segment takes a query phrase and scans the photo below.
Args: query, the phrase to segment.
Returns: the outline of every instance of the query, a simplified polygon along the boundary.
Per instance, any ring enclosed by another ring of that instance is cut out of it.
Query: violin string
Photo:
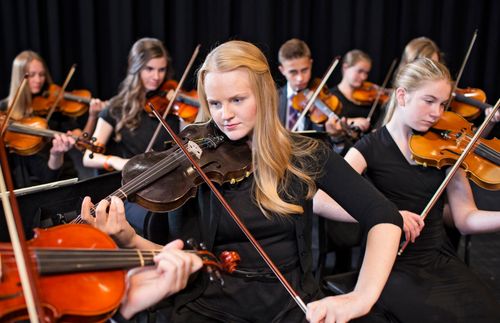
[[[126,263],[136,265],[138,261],[140,265],[147,265],[152,264],[154,256],[160,253],[161,249],[142,250],[136,249],[90,249],[78,248],[74,249],[54,248],[47,247],[45,248],[32,248],[32,258],[46,271],[57,271],[61,265],[72,264],[77,266],[76,268],[90,264],[109,265]],[[183,250],[184,252],[198,255],[203,260],[205,265],[212,265],[217,267],[221,265],[219,259],[213,254],[205,250]],[[1,253],[5,256],[11,256],[11,260],[7,258],[4,262],[5,265],[11,265],[16,263],[12,258],[13,252],[11,248],[10,250]]]
[[[145,185],[153,178],[159,174],[163,169],[187,158],[178,147],[171,155],[163,159],[154,165],[149,170],[142,173],[138,176],[133,179],[111,194],[107,197],[105,199],[109,202],[112,196],[116,196],[122,199],[127,198],[124,195],[123,190],[132,191],[136,190]],[[205,138],[193,140],[194,142],[199,143],[201,142],[200,147],[203,149],[209,146],[211,142]],[[85,223],[86,221],[80,215],[71,222],[73,223]],[[92,207],[90,211],[91,215],[95,217],[95,207]]]
[[[479,142],[476,146],[476,150],[481,152],[487,156],[492,158],[496,160],[498,166],[498,162],[500,158],[500,152],[499,152],[488,146],[483,143]],[[463,141],[467,143],[470,142],[471,138],[468,134],[465,138],[467,139]]]
[[[478,152],[481,156],[490,161],[498,165],[500,164],[500,152],[499,152],[485,144],[481,142],[475,143],[475,147],[474,151]],[[465,135],[463,138],[462,142],[464,142],[466,146],[470,141],[472,139],[470,135]],[[460,132],[452,132],[447,135],[449,136],[458,138],[463,134]]]

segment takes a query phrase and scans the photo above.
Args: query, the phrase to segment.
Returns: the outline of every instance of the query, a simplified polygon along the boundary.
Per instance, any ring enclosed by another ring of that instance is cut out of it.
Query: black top
[[[305,200],[305,188],[296,180],[289,181],[294,195],[287,200],[300,204],[304,209],[304,214],[296,214],[286,218],[274,215],[268,220],[253,201],[252,187],[254,183],[252,176],[235,185],[225,184],[221,187],[221,192],[270,256],[277,266],[281,268],[286,278],[306,303],[319,297],[319,289],[312,275],[311,239],[312,200]],[[231,275],[224,275],[226,283],[223,288],[215,284],[208,284],[206,276],[202,275],[192,284],[178,294],[175,300],[177,311],[174,321],[183,322],[205,315],[222,321],[241,322],[269,322],[273,320],[302,321],[305,317],[282,285],[275,279],[247,278]],[[402,219],[393,204],[389,202],[360,176],[338,155],[324,147],[306,161],[306,164],[319,172],[316,182],[318,187],[326,192],[359,221],[365,234],[372,226],[381,223],[392,223],[402,227]],[[269,269],[214,196],[204,185],[199,188],[198,201],[169,215],[169,225],[182,234],[173,234],[174,237],[194,236],[206,243],[209,249],[217,251],[228,250],[237,250],[242,259],[238,269],[267,273]],[[191,313],[197,313],[194,317]]]
[[[494,297],[485,285],[459,260],[448,239],[444,230],[442,214],[444,197],[443,195],[432,209],[425,221],[425,226],[415,243],[410,243],[401,256],[398,257],[378,304],[389,316],[393,316],[397,322],[421,322],[425,321],[440,322],[500,322],[500,317]],[[363,137],[355,146],[365,158],[367,165],[366,174],[376,187],[401,210],[407,210],[420,214],[430,200],[445,177],[444,170],[409,164],[385,126],[379,130]]]
[[[338,88],[338,86],[331,89],[332,94],[339,98],[340,102],[342,103],[342,107],[340,117],[352,118],[361,117],[366,118],[371,110],[371,104],[367,105],[357,104],[353,102],[346,98],[342,92]],[[373,128],[380,114],[380,107],[376,107],[372,117],[370,120],[370,123]]]
[[[106,154],[118,156],[125,158],[130,158],[136,155],[144,153],[159,123],[155,116],[150,116],[143,110],[140,114],[140,122],[138,127],[133,130],[123,127],[120,131],[122,136],[121,141],[117,142],[114,139],[114,131],[111,136],[111,137],[106,146]],[[171,140],[171,138],[162,126],[152,149],[156,151],[161,151],[165,149],[165,143]],[[99,117],[103,119],[113,127],[113,130],[116,126],[120,111],[117,109],[118,116],[115,118],[110,113],[110,107],[108,106],[100,112]],[[168,115],[166,120],[173,130],[177,133],[179,132],[179,119],[173,115]]]

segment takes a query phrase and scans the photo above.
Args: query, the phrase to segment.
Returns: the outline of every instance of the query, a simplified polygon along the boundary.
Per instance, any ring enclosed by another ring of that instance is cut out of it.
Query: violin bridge
[[[199,159],[201,159],[202,151],[202,150],[199,145],[192,141],[188,141],[186,147],[189,152],[194,155]]]

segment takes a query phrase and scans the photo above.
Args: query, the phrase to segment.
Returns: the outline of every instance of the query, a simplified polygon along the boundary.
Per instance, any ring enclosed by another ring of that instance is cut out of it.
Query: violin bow
[[[227,202],[219,191],[214,185],[188,151],[178,136],[173,131],[166,121],[161,116],[152,104],[149,103],[151,110],[157,118],[189,160],[198,173],[203,179],[205,183],[209,186],[211,190],[247,238],[279,280],[300,308],[306,315],[307,312],[307,308],[304,302],[289,283],[258,242],[229,204]]]
[[[451,103],[451,99],[456,90],[458,86],[458,83],[461,78],[462,74],[464,70],[469,57],[476,40],[477,36],[478,30],[476,29],[473,34],[472,38],[465,56],[462,62],[461,67],[459,71],[456,79],[453,85],[453,87],[449,97],[448,101],[444,110],[446,111],[448,110]]]
[[[37,278],[33,270],[32,261],[29,254],[24,233],[23,225],[15,195],[13,191],[13,184],[7,159],[7,155],[4,144],[0,144],[0,159],[1,163],[0,170],[0,189],[3,208],[9,233],[22,287],[24,297],[26,302],[29,319],[33,323],[40,323],[40,318],[44,319],[44,313],[43,309],[38,301],[40,299],[36,287],[36,282]],[[9,190],[7,199],[7,186]]]
[[[303,119],[305,115],[311,108],[320,92],[323,88],[332,73],[338,64],[340,60],[340,56],[336,56],[338,57],[335,57],[327,71],[323,77],[319,85],[314,92],[301,113],[298,118],[291,130],[292,132],[296,131],[299,125],[301,120]]]
[[[384,91],[391,76],[398,60],[396,57],[392,62],[392,63],[381,86],[377,91],[377,95],[367,116],[367,119],[371,119],[378,103],[380,99],[382,92]]]
[[[70,69],[64,83],[63,84],[58,94],[47,115],[46,121],[48,122],[50,119],[57,106],[63,97],[67,86],[72,77],[74,73],[76,68],[76,64],[73,64]]]
[[[195,49],[181,78],[172,96],[169,100],[168,105],[163,114],[162,118],[165,119],[171,109],[180,90],[181,89],[186,77],[192,66],[199,52],[200,44],[198,44]],[[161,123],[159,123],[145,151],[145,152],[149,152],[152,148],[154,142],[155,142],[161,128]]]
[[[451,169],[435,193],[422,212],[420,216],[424,221],[428,215],[430,211],[442,194],[453,176],[457,171],[468,154],[472,151],[473,147],[486,128],[491,119],[495,114],[497,112],[500,105],[500,99],[498,99],[490,115],[487,117],[485,119],[464,150]],[[400,256],[407,246],[410,240],[405,240],[400,246],[398,253]]]
[[[5,118],[0,128],[1,129],[0,134],[3,138],[4,133],[7,128],[8,127],[10,118],[13,112],[14,108],[18,101],[20,96],[20,94],[24,89],[27,83],[28,79],[28,74],[25,74],[23,79],[18,88],[17,89],[11,104],[8,108],[7,111]]]

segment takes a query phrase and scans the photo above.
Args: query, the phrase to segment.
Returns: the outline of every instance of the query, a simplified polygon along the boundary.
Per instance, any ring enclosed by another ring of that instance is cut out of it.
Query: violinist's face
[[[165,78],[167,67],[167,61],[165,57],[161,57],[159,58],[154,58],[148,61],[146,65],[140,72],[140,77],[143,85],[146,91],[153,91],[157,89],[161,85]]]
[[[283,61],[281,65],[279,66],[280,72],[284,75],[291,87],[293,89],[297,92],[307,88],[309,82],[311,78],[312,59],[308,57],[302,57],[289,60]]]
[[[412,92],[408,92],[402,88],[398,88],[396,93],[399,107],[403,113],[401,115],[405,124],[411,128],[418,131],[425,132],[438,121],[442,114],[446,105],[451,89],[449,82],[445,80],[440,80],[436,81],[428,81],[423,83],[421,87]]]
[[[46,72],[43,63],[35,59],[30,62],[28,68],[28,83],[30,90],[31,94],[36,94],[40,92],[46,80]]]
[[[217,125],[227,136],[230,140],[239,140],[252,133],[256,120],[256,113],[257,109],[255,96],[251,88],[249,76],[247,71],[242,69],[238,69],[228,72],[210,72],[205,75],[205,89],[208,105],[213,119]]]
[[[359,88],[363,82],[367,80],[369,73],[371,69],[371,63],[365,60],[360,60],[355,64],[349,67],[344,66],[344,72],[343,77],[346,78],[349,84],[353,88]]]

